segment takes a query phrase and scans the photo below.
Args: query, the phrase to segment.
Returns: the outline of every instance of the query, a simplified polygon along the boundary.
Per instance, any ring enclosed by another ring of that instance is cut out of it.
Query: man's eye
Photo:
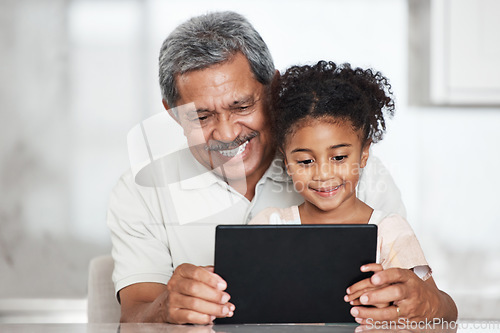
[[[245,114],[246,113],[250,112],[252,109],[252,105],[247,105],[245,106],[240,106],[235,109],[236,112]]]
[[[303,165],[307,165],[312,163],[315,161],[312,159],[307,159],[305,160],[297,161],[297,163]]]
[[[205,114],[196,114],[189,117],[189,120],[193,122],[203,122],[208,120],[210,116],[211,115]]]
[[[335,161],[341,161],[345,159],[346,157],[347,159],[347,155],[343,155],[339,156],[335,156],[331,158]]]

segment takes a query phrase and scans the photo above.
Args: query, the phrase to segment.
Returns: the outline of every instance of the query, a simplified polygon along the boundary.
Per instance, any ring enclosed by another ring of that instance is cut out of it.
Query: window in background
[[[148,113],[142,64],[144,56],[142,34],[144,30],[143,1],[22,0],[3,2],[0,16],[1,32],[7,42],[0,46],[5,73],[0,80],[2,90],[1,109],[4,113],[0,125],[2,163],[0,167],[2,187],[0,213],[0,322],[73,322],[86,320],[86,303],[88,264],[92,257],[110,252],[110,241],[105,219],[107,204],[111,189],[118,178],[128,167],[126,136],[129,129]]]

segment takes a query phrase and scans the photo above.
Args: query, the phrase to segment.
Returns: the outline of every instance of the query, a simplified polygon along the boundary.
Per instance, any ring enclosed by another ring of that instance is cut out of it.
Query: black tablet
[[[216,230],[215,255],[215,272],[225,279],[228,285],[227,291],[231,296],[231,301],[236,307],[233,317],[216,319],[216,324],[263,323],[340,323],[355,322],[350,313],[351,306],[344,301],[347,287],[371,275],[359,271],[363,264],[374,263],[376,259],[377,233],[376,225],[360,224],[322,225],[219,225]]]

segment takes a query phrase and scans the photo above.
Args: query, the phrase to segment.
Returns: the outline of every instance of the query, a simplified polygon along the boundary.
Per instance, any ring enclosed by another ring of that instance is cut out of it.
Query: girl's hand
[[[359,298],[368,291],[375,290],[382,288],[384,285],[380,286],[376,286],[371,282],[371,278],[367,278],[356,283],[351,286],[346,290],[347,294],[344,298],[344,300],[354,306],[362,305]],[[364,265],[359,269],[363,272],[378,272],[383,271],[382,265],[374,263],[370,264]],[[377,304],[373,304],[376,308],[381,308],[390,306],[390,303],[381,303]]]

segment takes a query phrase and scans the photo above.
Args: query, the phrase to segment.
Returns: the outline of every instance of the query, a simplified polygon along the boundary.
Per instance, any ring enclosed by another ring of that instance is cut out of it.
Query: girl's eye
[[[297,161],[298,164],[306,165],[310,164],[314,162],[314,160],[310,159],[305,160]]]
[[[348,157],[346,156],[348,155],[343,155],[339,156],[335,156],[331,158],[335,161],[339,161],[338,162],[343,160]]]

